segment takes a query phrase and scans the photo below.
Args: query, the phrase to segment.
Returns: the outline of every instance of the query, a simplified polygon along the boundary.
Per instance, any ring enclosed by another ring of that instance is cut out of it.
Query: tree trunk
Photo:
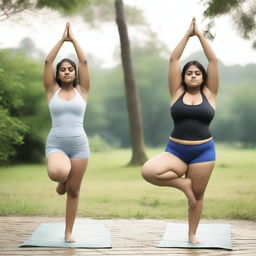
[[[138,92],[133,72],[132,63],[130,53],[130,46],[127,28],[126,26],[124,14],[123,4],[122,0],[115,0],[116,20],[117,25],[119,33],[121,48],[121,55],[123,68],[125,87],[129,119],[130,129],[131,142],[132,146],[132,157],[129,165],[142,165],[147,159],[144,149],[143,127],[142,125],[141,110],[139,101]]]

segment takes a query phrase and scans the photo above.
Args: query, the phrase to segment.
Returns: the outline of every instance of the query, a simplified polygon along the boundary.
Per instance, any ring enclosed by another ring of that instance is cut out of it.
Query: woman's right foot
[[[65,233],[65,242],[68,243],[74,243],[75,241],[71,233]]]
[[[190,208],[194,208],[196,204],[196,199],[193,192],[192,187],[192,183],[191,179],[187,178],[185,178],[184,181],[184,187],[183,191],[185,194],[188,200],[188,205],[189,203]]]
[[[60,195],[64,195],[66,192],[66,183],[63,183],[59,182],[56,188],[56,192]]]
[[[188,239],[189,237],[189,242],[193,244],[199,244],[199,241],[197,239],[195,234],[189,234]]]

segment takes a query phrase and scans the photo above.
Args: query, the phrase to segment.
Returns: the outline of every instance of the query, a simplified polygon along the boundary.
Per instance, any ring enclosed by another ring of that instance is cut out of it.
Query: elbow
[[[175,56],[171,56],[169,60],[171,63],[179,62],[179,58]]]
[[[44,62],[45,64],[46,65],[50,63],[49,59],[46,58]]]
[[[52,65],[54,60],[55,59],[52,59],[48,57],[46,57],[45,62],[44,60],[45,65]]]
[[[80,61],[80,64],[85,65],[87,65],[87,61],[88,60],[84,59]]]

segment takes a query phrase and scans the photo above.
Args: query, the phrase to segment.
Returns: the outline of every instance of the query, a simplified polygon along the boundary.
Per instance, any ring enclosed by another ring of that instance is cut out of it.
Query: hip
[[[85,132],[81,134],[77,135],[71,135],[67,136],[61,135],[57,135],[51,132],[47,135],[46,144],[56,143],[69,144],[84,144],[88,143],[88,138]]]

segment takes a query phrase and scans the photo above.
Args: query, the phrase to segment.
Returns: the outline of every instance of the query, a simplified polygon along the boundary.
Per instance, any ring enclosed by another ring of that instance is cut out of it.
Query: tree
[[[33,3],[29,0],[0,0],[0,21],[2,21],[8,19],[13,16],[19,13],[29,9],[33,9],[35,7],[35,3]]]
[[[256,32],[256,4],[255,0],[224,0],[226,1],[220,0],[204,0],[206,3],[206,9],[204,12],[204,17],[209,18],[209,22],[206,30],[206,34],[211,35],[209,32],[214,25],[215,18],[224,15],[230,15],[236,27],[240,33],[242,37],[249,40],[254,40],[252,45],[255,50],[256,48],[256,42],[255,38]]]
[[[124,14],[123,4],[122,0],[115,0],[116,21],[118,28],[120,38],[121,48],[121,54],[123,69],[125,83],[125,87],[127,103],[130,125],[131,138],[132,146],[132,158],[129,164],[142,164],[147,160],[144,150],[144,141],[142,124],[140,104],[139,101],[137,87],[135,80],[134,75],[131,58],[129,38]]]

